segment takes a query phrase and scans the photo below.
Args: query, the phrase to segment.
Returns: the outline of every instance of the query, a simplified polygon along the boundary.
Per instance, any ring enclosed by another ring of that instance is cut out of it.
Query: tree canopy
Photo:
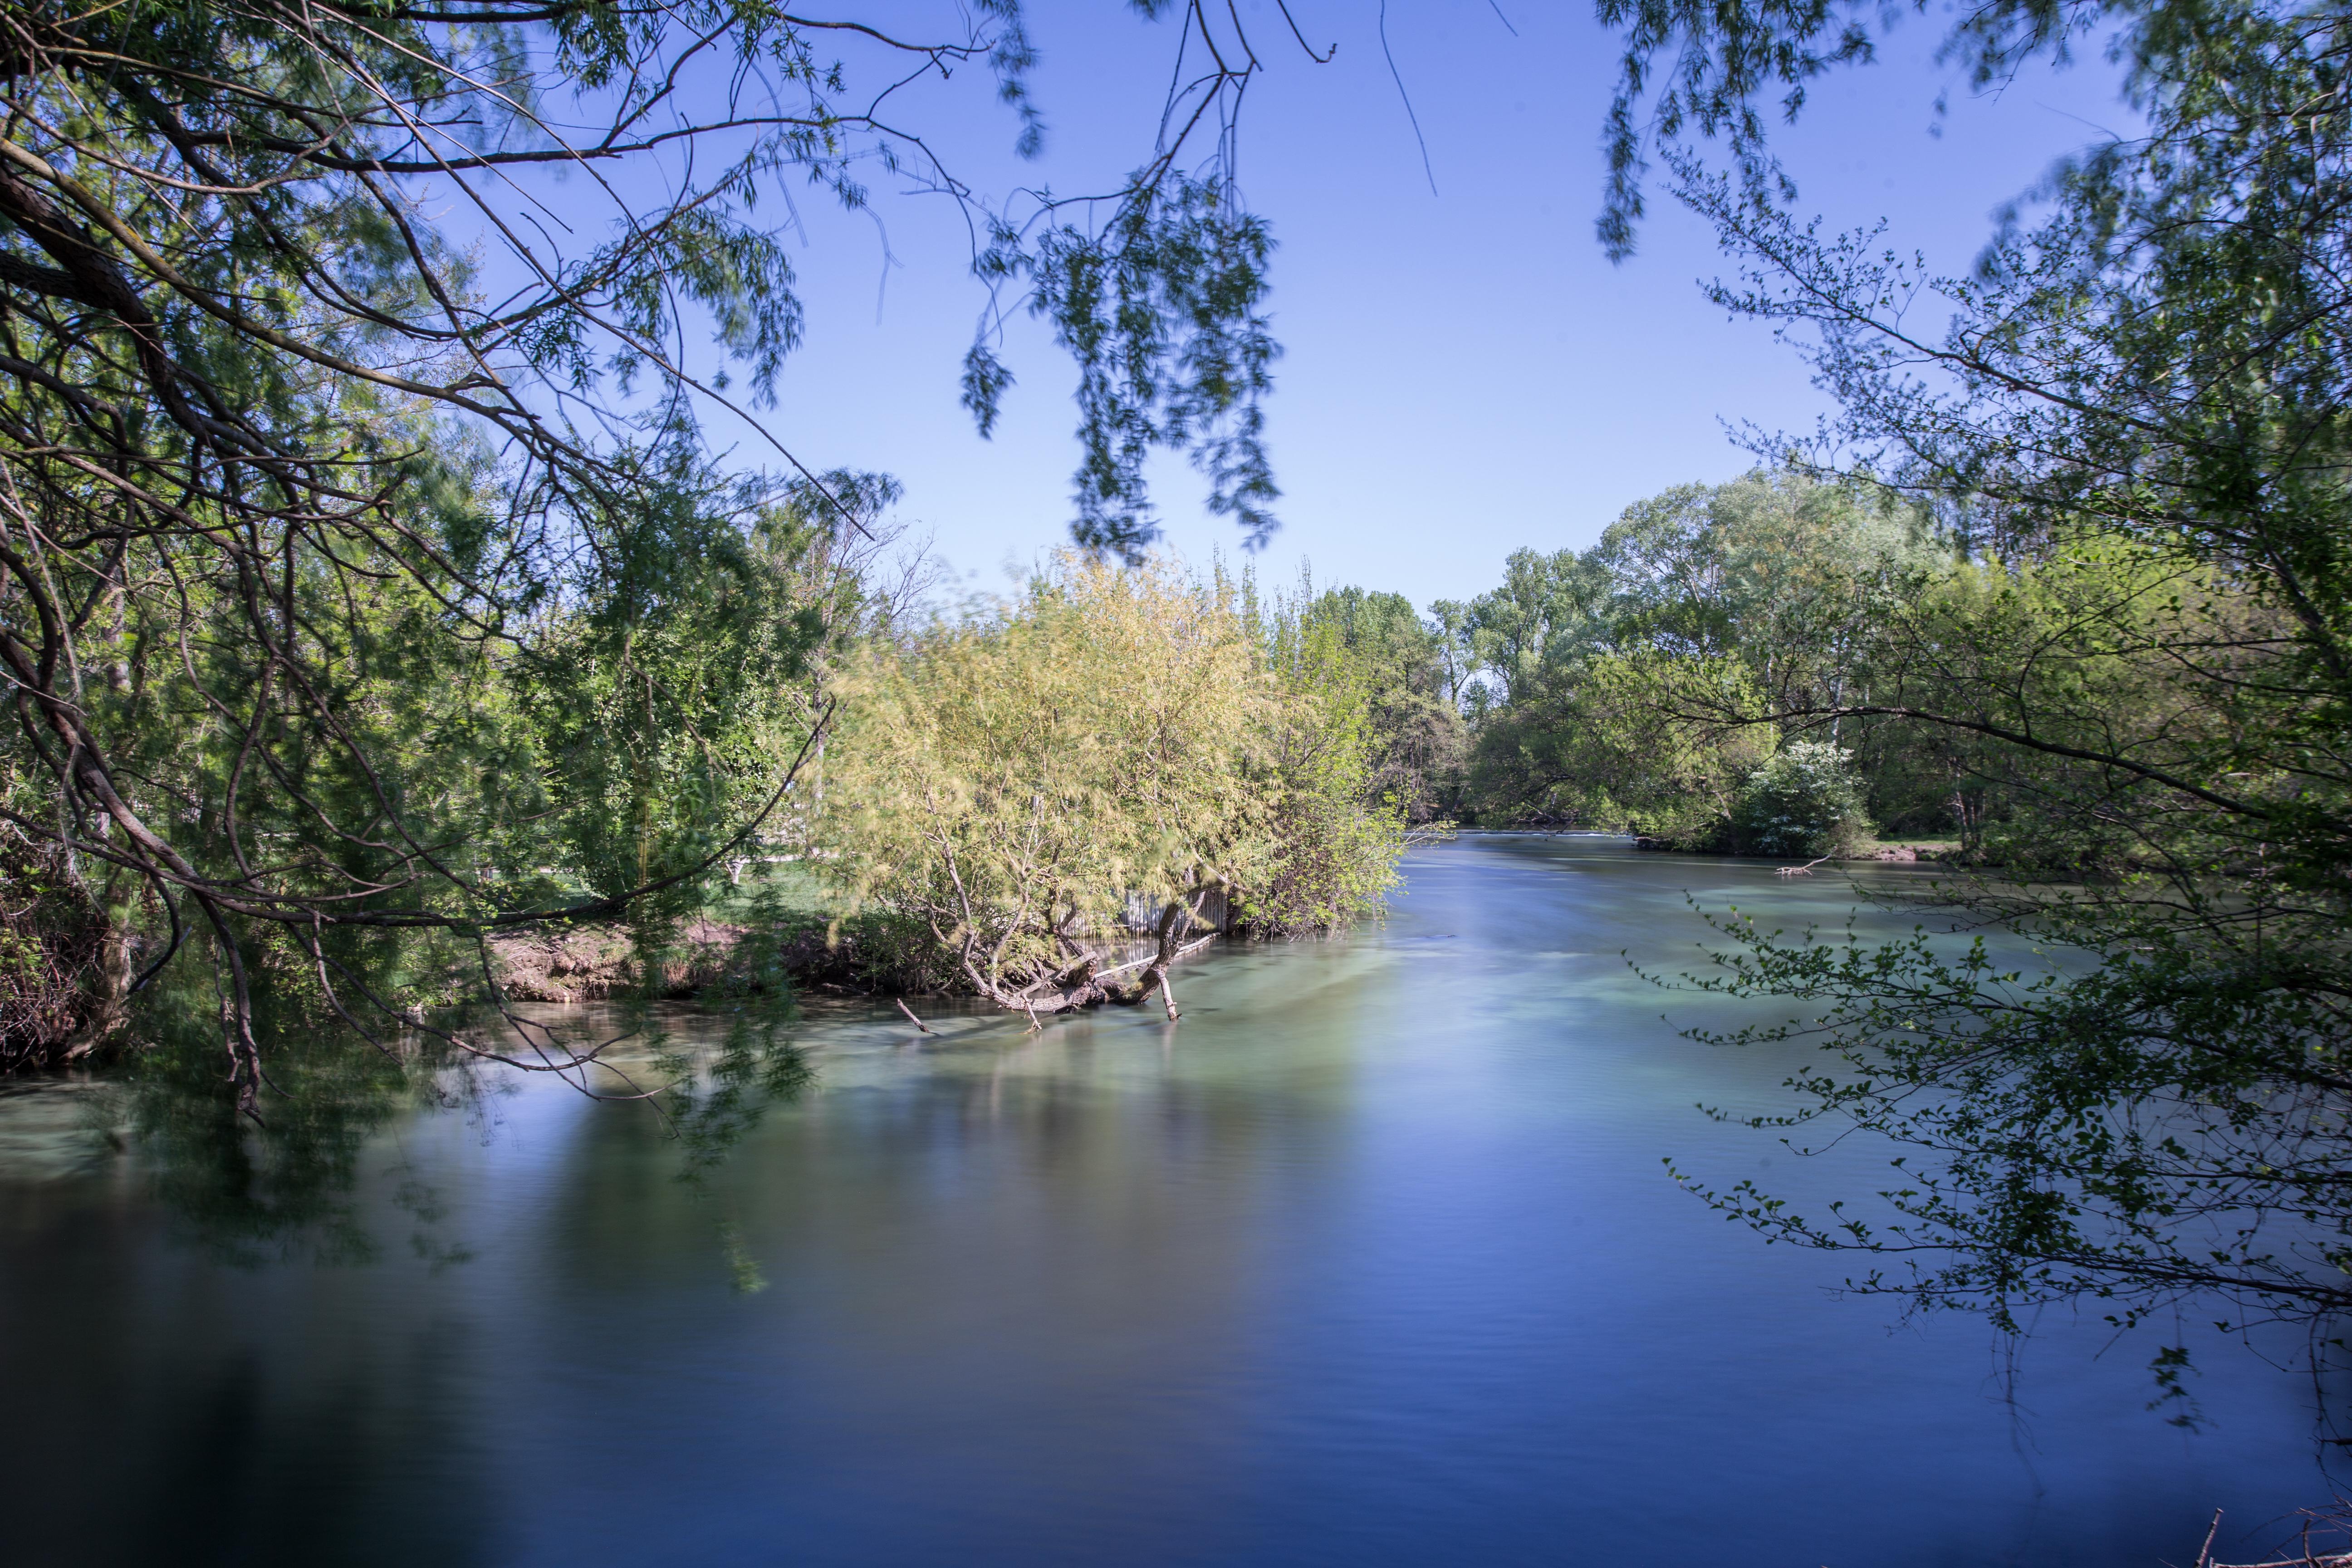
[[[1833,1065],[1799,1079],[1800,1120],[1862,1124],[1915,1149],[1885,1199],[1892,1220],[1797,1215],[1749,1186],[1718,1199],[1784,1237],[1910,1260],[1866,1283],[1988,1308],[2006,1322],[2033,1301],[2091,1296],[2130,1321],[2209,1291],[2236,1300],[2236,1319],[2324,1322],[2352,1304],[2343,1281],[2352,1215],[2342,1204],[2352,790],[2343,743],[2352,706],[2346,435],[2347,21],[2339,7],[2250,0],[2152,0],[2109,5],[1995,5],[1962,14],[1944,47],[1979,79],[2096,41],[2120,61],[2144,129],[2069,160],[2001,225],[1967,278],[1935,278],[1869,231],[1836,236],[1799,216],[1770,155],[1759,95],[1780,89],[1791,115],[1822,71],[1868,59],[1895,13],[1832,5],[1604,5],[1630,38],[1604,239],[1629,247],[1644,146],[1631,107],[1654,88],[1654,142],[1680,198],[1714,224],[1740,276],[1715,288],[1718,304],[1787,329],[1843,413],[1817,437],[1754,437],[1759,451],[1811,476],[1883,489],[1933,521],[1955,563],[1871,620],[1852,664],[1867,682],[1744,688],[1687,679],[1659,695],[1656,712],[1712,732],[1885,730],[1963,782],[1955,810],[2012,816],[2007,866],[2064,873],[2053,886],[2011,877],[1966,895],[1973,907],[2092,954],[2092,972],[2032,981],[1923,942],[1876,950],[1730,926],[1729,986],[1812,1002]],[[1721,135],[1731,158],[1717,169],[1700,143]]]
[[[857,210],[876,168],[965,203],[979,227],[974,266],[998,312],[1031,307],[1050,318],[1083,368],[1078,532],[1097,548],[1139,552],[1152,533],[1140,463],[1156,446],[1193,451],[1223,506],[1257,533],[1273,525],[1256,412],[1272,352],[1258,309],[1266,233],[1235,205],[1214,137],[1194,156],[1187,125],[1216,125],[1248,66],[1180,80],[1187,113],[1097,205],[982,210],[938,149],[894,125],[887,106],[970,65],[992,85],[1023,150],[1039,147],[1024,16],[998,0],[933,38],[756,5],[476,0],[430,5],[141,0],[91,9],[34,0],[0,21],[0,651],[16,724],[0,774],[9,868],[104,930],[103,978],[74,1017],[9,1034],[9,1053],[87,1050],[194,937],[218,972],[237,1094],[254,1110],[265,1075],[253,1023],[258,990],[298,991],[352,1028],[409,1027],[446,984],[383,984],[394,939],[677,907],[709,866],[771,821],[826,720],[797,677],[830,632],[804,587],[839,537],[870,531],[873,496],[845,491],[759,423],[804,314],[778,228],[796,183]],[[727,468],[705,446],[699,421],[722,405],[763,431],[766,468]],[[984,429],[1010,380],[982,337],[965,388]]]

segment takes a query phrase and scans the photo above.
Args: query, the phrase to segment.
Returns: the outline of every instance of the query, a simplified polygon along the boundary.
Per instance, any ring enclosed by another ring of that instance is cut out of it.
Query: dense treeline
[[[1785,469],[1760,469],[1727,485],[1685,485],[1633,506],[1589,550],[1514,553],[1497,587],[1465,603],[1439,601],[1421,618],[1402,597],[1348,589],[1321,595],[1311,613],[1337,628],[1377,687],[1374,780],[1410,816],[1497,826],[1540,825],[1627,832],[1668,847],[1791,856],[1852,852],[1867,845],[1874,826],[1916,837],[1957,837],[1981,851],[1988,782],[1909,732],[1860,720],[1728,728],[1679,710],[1675,695],[1696,683],[1741,700],[1809,706],[1865,697],[1886,656],[1881,641],[1898,614],[1988,565],[1908,501],[1881,488],[1822,483]]]
[[[939,157],[876,110],[968,65],[1008,110],[1007,139],[1034,153],[1043,132],[1024,85],[1036,55],[1010,0],[920,37],[750,3],[466,0],[433,5],[139,0],[91,8],[35,0],[0,14],[0,656],[12,721],[0,760],[0,1067],[79,1060],[194,1019],[212,1033],[236,1111],[260,1117],[273,1040],[333,1037],[384,1055],[484,1054],[584,1079],[589,1057],[537,1032],[521,1058],[458,1019],[500,1000],[484,944],[491,935],[625,920],[647,949],[707,900],[711,870],[788,820],[832,716],[822,671],[856,589],[842,559],[872,537],[877,495],[810,468],[756,421],[802,331],[803,307],[767,196],[788,178],[857,212],[866,169],[912,170],[972,210],[982,298],[1047,317],[1082,364],[1077,531],[1097,549],[1138,552],[1150,535],[1140,464],[1155,447],[1189,450],[1211,474],[1216,503],[1255,533],[1272,525],[1256,410],[1272,350],[1259,311],[1265,231],[1231,199],[1218,154],[1164,135],[1078,226],[1054,200],[983,211]],[[984,331],[967,364],[966,397],[984,430],[1011,384]],[[715,405],[754,423],[768,468],[720,458],[698,421]],[[1218,70],[1186,84],[1202,108],[1227,101],[1239,81]]]
[[[1674,683],[1694,680],[1765,700],[1834,700],[1869,680],[1864,644],[1889,607],[1951,567],[1951,553],[1907,508],[1883,495],[1762,470],[1723,487],[1684,486],[1633,506],[1585,552],[1516,553],[1499,587],[1467,603],[1435,605],[1435,630],[1452,642],[1475,735],[1465,778],[1465,802],[1483,822],[1552,822],[1635,832],[1684,847],[1806,855],[1851,848],[1869,833],[1869,809],[1915,833],[1941,826],[1942,789],[1923,797],[1897,747],[1871,748],[1859,727],[1833,727],[1817,738],[1766,732],[1712,733],[1681,721],[1661,698]],[[1777,825],[1777,802],[1793,788],[1828,813],[1800,829]],[[1859,779],[1867,777],[1874,799],[1854,799]]]

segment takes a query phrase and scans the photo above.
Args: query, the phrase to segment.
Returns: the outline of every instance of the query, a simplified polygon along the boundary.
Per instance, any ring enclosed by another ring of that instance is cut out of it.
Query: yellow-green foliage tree
[[[1366,911],[1388,884],[1402,839],[1391,817],[1348,792],[1363,770],[1345,684],[1278,668],[1244,587],[1221,574],[1203,582],[1164,562],[1123,569],[1076,554],[1061,557],[1000,613],[942,626],[903,646],[876,647],[842,681],[850,713],[836,750],[818,837],[851,903],[912,933],[934,969],[997,1003],[1042,1014],[1167,994],[1166,972],[1213,893],[1272,929],[1339,925]],[[1139,896],[1158,906],[1157,943],[1129,984],[1101,968],[1101,945]]]
[[[1263,612],[1250,604],[1253,639],[1271,696],[1261,721],[1257,770],[1269,813],[1270,854],[1263,872],[1243,889],[1242,909],[1253,931],[1270,936],[1302,934],[1345,924],[1377,909],[1394,879],[1406,808],[1381,775],[1393,740],[1381,723],[1380,700],[1391,683],[1377,646],[1348,636],[1348,625],[1304,579],[1296,595],[1278,595]]]

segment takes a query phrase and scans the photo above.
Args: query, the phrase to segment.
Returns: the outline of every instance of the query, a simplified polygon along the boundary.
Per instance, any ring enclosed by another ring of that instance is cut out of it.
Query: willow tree
[[[1212,927],[1202,916],[1213,893],[1240,920],[1274,931],[1331,928],[1368,913],[1390,882],[1402,836],[1394,813],[1364,800],[1363,685],[1334,663],[1342,641],[1330,626],[1299,648],[1297,614],[1265,618],[1231,579],[1194,580],[1164,561],[1122,571],[1094,558],[1066,556],[998,614],[875,651],[858,675],[819,836],[850,899],[915,927],[958,985],[1005,1006],[1042,1015],[1144,999],[1156,987],[1173,1018],[1169,965]],[[1129,963],[1106,967],[1116,937],[1138,908],[1150,911],[1150,951]]]
[[[761,531],[776,508],[823,499],[844,531],[863,523],[774,432],[761,472],[721,472],[697,424],[715,405],[758,423],[804,317],[774,221],[785,180],[863,208],[862,167],[897,172],[971,204],[938,150],[895,130],[880,105],[969,66],[1009,106],[1011,134],[1033,153],[1041,135],[1025,82],[1034,54],[1013,0],[991,0],[941,37],[719,0],[451,0],[436,4],[27,0],[0,20],[0,648],[16,727],[0,759],[0,819],[12,885],[37,877],[103,928],[105,954],[71,1008],[10,1029],[9,1055],[86,1050],[120,1025],[126,997],[173,980],[218,990],[234,1097],[253,1113],[268,1075],[254,1017],[276,995],[373,1037],[460,994],[417,944],[673,905],[775,811],[822,722],[794,675],[825,628]],[[1139,463],[1154,445],[1192,448],[1246,526],[1271,526],[1255,410],[1271,350],[1257,311],[1267,237],[1234,203],[1213,139],[1192,158],[1186,127],[1220,125],[1252,66],[1180,79],[1181,117],[1085,226],[1062,205],[981,212],[981,271],[1000,311],[1034,301],[1085,368],[1080,528],[1097,545],[1134,550],[1150,531]],[[965,390],[984,425],[1010,379],[981,343]],[[560,1050],[523,1064],[579,1071],[583,1058]]]

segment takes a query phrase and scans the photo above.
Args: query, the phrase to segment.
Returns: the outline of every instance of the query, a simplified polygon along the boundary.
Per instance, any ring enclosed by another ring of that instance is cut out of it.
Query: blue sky
[[[1271,308],[1285,351],[1269,418],[1284,526],[1258,566],[1286,580],[1310,560],[1317,580],[1403,592],[1420,605],[1490,587],[1512,549],[1588,545],[1629,501],[1682,481],[1725,479],[1748,466],[1722,421],[1806,427],[1826,405],[1794,357],[1755,323],[1727,321],[1697,285],[1723,269],[1709,235],[1668,201],[1656,201],[1637,258],[1612,267],[1591,238],[1601,174],[1600,132],[1617,52],[1585,5],[1500,0],[1516,36],[1485,0],[1390,0],[1387,35],[1426,143],[1435,194],[1375,31],[1380,7],[1355,0],[1300,0],[1292,7],[1311,41],[1340,46],[1328,66],[1306,60],[1265,0],[1241,0],[1270,68],[1249,95],[1241,153],[1244,191],[1278,238]],[[957,369],[981,307],[961,218],[940,198],[896,195],[879,179],[874,216],[843,215],[803,195],[794,256],[808,311],[808,332],[767,421],[806,462],[888,470],[907,487],[901,515],[933,531],[940,553],[984,588],[1063,539],[1069,514],[1073,375],[1041,329],[1017,324],[1006,350],[1019,378],[993,441],[982,441],[957,402]],[[2124,120],[2105,66],[2034,71],[1985,96],[1935,62],[1933,17],[1902,24],[1880,65],[1819,83],[1799,124],[1780,138],[1806,207],[1842,227],[1888,218],[1891,242],[1962,269],[1990,230],[1992,210],[2032,186],[2054,158],[2101,139]],[[1044,0],[1031,16],[1043,60],[1034,83],[1051,132],[1045,159],[1026,165],[1009,155],[1013,128],[975,73],[907,110],[985,197],[1039,183],[1063,193],[1108,187],[1148,150],[1176,33],[1105,0]],[[1169,544],[1191,561],[1237,548],[1237,531],[1202,511],[1198,480],[1172,461],[1156,479]]]

